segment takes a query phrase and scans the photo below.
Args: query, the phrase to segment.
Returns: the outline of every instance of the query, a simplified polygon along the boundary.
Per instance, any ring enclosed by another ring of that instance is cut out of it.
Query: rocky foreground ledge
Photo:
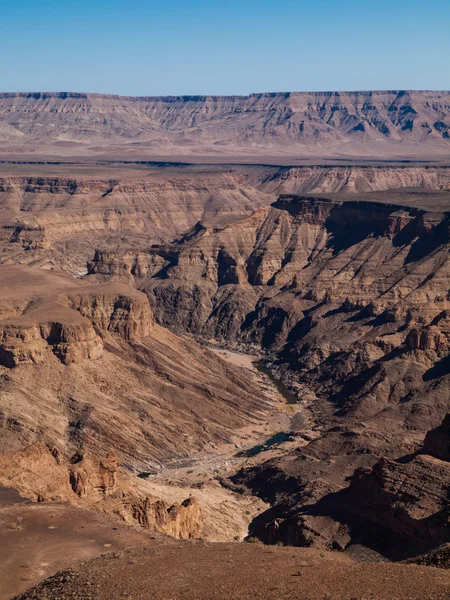
[[[149,598],[160,600],[171,598],[185,598],[189,600],[376,600],[447,600],[450,589],[450,571],[434,569],[429,567],[383,563],[358,562],[345,555],[301,548],[266,547],[254,544],[209,544],[188,542],[160,546],[146,549],[111,553],[67,571],[58,573],[14,600],[55,600],[59,599],[116,600],[127,598]]]

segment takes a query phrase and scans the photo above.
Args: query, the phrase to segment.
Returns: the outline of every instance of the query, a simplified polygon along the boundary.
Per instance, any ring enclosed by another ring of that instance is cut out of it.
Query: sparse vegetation
[[[21,531],[23,528],[22,524],[23,518],[23,517],[18,516],[20,517],[17,517],[16,521],[11,524],[10,527],[11,530]]]
[[[245,541],[248,543],[253,544],[261,544],[262,542],[257,537],[253,536],[248,536]]]

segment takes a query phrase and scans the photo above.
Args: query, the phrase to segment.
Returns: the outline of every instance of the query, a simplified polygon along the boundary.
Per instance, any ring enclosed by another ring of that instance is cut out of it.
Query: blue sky
[[[0,0],[0,91],[85,91],[128,95],[239,94],[268,91],[350,90],[362,89],[450,89],[450,0],[214,0],[157,1],[149,0],[85,0],[73,1]]]

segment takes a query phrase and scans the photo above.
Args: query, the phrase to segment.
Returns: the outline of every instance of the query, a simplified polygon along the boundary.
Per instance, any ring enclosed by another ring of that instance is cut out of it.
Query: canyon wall
[[[119,165],[107,178],[88,179],[80,174],[75,178],[42,176],[0,177],[0,262],[4,264],[23,263],[62,270],[78,275],[85,272],[85,263],[93,257],[94,248],[105,250],[130,249],[147,250],[154,244],[169,242],[181,237],[199,222],[205,227],[220,228],[251,215],[255,210],[270,205],[281,193],[318,194],[336,194],[355,199],[368,197],[374,201],[386,202],[386,195],[393,196],[397,202],[418,208],[445,207],[450,187],[450,168],[393,166],[373,167],[304,167],[286,168],[250,166],[246,167],[170,167],[137,168],[131,173]]]
[[[0,95],[1,154],[8,157],[71,156],[113,156],[128,157],[208,155],[212,157],[241,156],[306,156],[337,157],[350,156],[375,157],[448,155],[450,95],[445,91],[369,91],[361,92],[272,93],[243,96],[126,97],[76,93],[4,93]]]
[[[65,458],[88,451],[98,457],[113,453],[122,464],[134,472],[151,470],[170,458],[179,458],[231,442],[238,428],[259,420],[266,409],[266,403],[258,384],[205,348],[179,338],[155,324],[147,297],[133,288],[120,283],[92,284],[37,269],[2,266],[1,272],[4,285],[0,298],[0,334],[1,450],[20,450],[27,445],[38,442],[57,447]]]

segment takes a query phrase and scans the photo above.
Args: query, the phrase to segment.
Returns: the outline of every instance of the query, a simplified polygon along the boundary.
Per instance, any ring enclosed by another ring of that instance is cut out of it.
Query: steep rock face
[[[263,188],[268,191],[273,191],[279,194],[318,194],[341,193],[353,194],[405,188],[410,189],[448,190],[450,186],[450,169],[446,167],[402,167],[385,165],[381,166],[362,166],[354,165],[345,167],[337,166],[297,167],[283,168],[267,176],[263,181]]]
[[[22,363],[42,363],[45,359],[47,350],[51,350],[65,365],[86,359],[94,360],[100,358],[103,352],[102,332],[107,332],[128,341],[150,335],[153,327],[153,317],[145,297],[131,289],[106,285],[93,289],[85,286],[80,294],[67,295],[49,294],[39,299],[32,300],[24,314],[0,322],[0,364],[11,368]],[[66,304],[77,312],[65,309]]]
[[[198,223],[209,228],[220,227],[243,218],[274,201],[279,193],[292,192],[302,194],[321,193],[366,196],[382,201],[385,189],[396,188],[397,200],[413,207],[444,206],[450,183],[450,167],[362,166],[267,167],[261,166],[153,166],[146,169],[138,164],[129,169],[123,165],[103,172],[97,165],[98,179],[87,179],[84,166],[78,165],[72,178],[51,176],[50,165],[41,169],[49,175],[0,176],[0,262],[4,264],[23,263],[68,271],[74,274],[85,273],[85,262],[92,257],[93,246],[103,251],[133,248],[134,252],[147,251],[156,243],[173,241]],[[20,166],[21,170],[34,172],[33,167]],[[63,173],[61,166],[53,167]]]
[[[83,272],[86,261],[92,257],[93,244],[103,248],[117,248],[119,239],[131,243],[132,247],[148,249],[153,242],[170,241],[183,233],[201,219],[210,224],[223,224],[250,214],[257,208],[272,202],[274,195],[259,189],[243,174],[237,171],[216,169],[197,171],[193,168],[189,171],[158,168],[131,171],[118,167],[115,178],[87,179],[81,174],[73,179],[37,176],[0,178],[0,247],[2,251],[1,263],[17,262],[38,264],[47,268],[55,268],[78,274]]]
[[[442,424],[428,432],[419,453],[395,460],[383,458],[370,469],[364,468],[358,470],[345,494],[344,511],[348,521],[352,513],[358,516],[374,529],[381,527],[395,540],[407,550],[409,543],[413,552],[419,549],[428,550],[450,541],[449,526],[450,522],[449,501],[450,479],[450,466],[448,449],[450,443],[449,426],[449,415],[445,416]]]
[[[39,363],[44,362],[48,349],[65,364],[86,359],[94,360],[100,357],[103,351],[102,341],[88,322],[79,322],[75,324],[62,323],[57,321],[49,321],[36,326],[23,325],[18,322],[2,326],[0,330],[1,341],[0,348],[0,364],[9,367],[15,367],[22,363]]]
[[[117,515],[127,522],[180,539],[191,539],[200,537],[203,527],[203,519],[201,507],[195,497],[186,498],[183,502],[171,505],[163,500],[142,493],[127,474],[121,468],[114,456],[98,457],[87,452],[82,455],[75,455],[68,461],[56,447],[50,447],[38,442],[26,447],[22,451],[13,453],[0,453],[0,483],[19,489],[22,494],[39,502],[60,501],[96,508],[101,511]]]
[[[119,466],[117,461],[114,457],[109,455],[105,458],[95,458],[86,453],[85,455],[72,457],[72,464],[69,468],[69,480],[72,490],[80,499],[94,495],[106,496],[114,493],[117,488],[117,474]]]
[[[424,442],[424,452],[442,461],[450,462],[450,415],[447,415],[444,419],[440,426],[428,432]]]
[[[154,498],[147,497],[142,501],[132,505],[133,518],[137,520],[141,526],[147,528],[167,534],[178,539],[192,539],[199,538],[203,527],[203,520],[201,508],[199,502],[193,497],[188,498],[181,503],[170,506],[165,502]]]
[[[137,294],[131,295],[128,290],[127,295],[121,295],[108,291],[107,286],[98,286],[93,290],[88,288],[81,294],[68,296],[69,305],[91,321],[97,331],[106,331],[129,341],[149,336],[153,330],[154,318],[147,301],[143,295]]]
[[[114,273],[131,279],[137,287],[147,293],[158,321],[174,329],[233,342],[260,344],[275,355],[277,368],[294,388],[299,380],[310,384],[325,401],[318,405],[318,410],[332,412],[338,417],[385,420],[393,427],[398,420],[423,432],[438,423],[445,413],[449,401],[447,392],[440,394],[449,371],[447,358],[450,340],[448,287],[450,230],[448,214],[395,205],[353,201],[333,201],[308,197],[282,196],[269,207],[256,211],[252,216],[219,229],[198,226],[177,242],[133,256],[98,252],[88,270],[94,274]],[[424,390],[429,390],[431,396],[419,397]]]
[[[450,541],[448,497],[450,486],[450,463],[446,460],[449,441],[447,416],[439,427],[429,432],[420,451],[397,459],[383,458],[374,463],[375,457],[370,455],[370,445],[368,455],[351,456],[348,452],[337,456],[333,453],[330,460],[317,463],[317,449],[306,447],[298,458],[274,459],[255,468],[245,470],[235,476],[234,481],[245,484],[272,503],[272,508],[258,516],[251,525],[251,534],[270,544],[281,542],[286,544],[344,550],[354,543],[366,545],[394,559],[417,555]],[[346,430],[346,438],[355,438]]]
[[[135,255],[129,252],[125,255],[98,252],[89,267],[91,273],[135,275],[137,287],[151,291],[154,296],[152,303],[161,322],[171,322],[185,329],[191,328],[209,335],[259,336],[276,305],[280,327],[300,313],[326,305],[342,306],[342,313],[354,312],[365,307],[369,317],[382,316],[388,322],[400,317],[399,301],[408,294],[408,302],[417,305],[425,299],[436,299],[444,310],[446,305],[445,272],[445,253],[440,251],[448,240],[448,223],[445,215],[409,208],[358,202],[334,202],[312,198],[282,197],[269,208],[259,210],[251,217],[218,230],[199,227],[178,243]],[[437,270],[423,285],[419,285],[433,267]],[[239,321],[233,325],[226,325],[227,318]],[[230,309],[239,304],[238,315]],[[271,326],[275,338],[279,332]]]
[[[448,279],[450,271],[448,248],[450,242],[449,223],[447,214],[393,205],[351,201],[333,201],[315,198],[282,196],[270,207],[256,211],[252,216],[221,229],[196,227],[178,242],[133,256],[98,252],[88,270],[94,274],[114,273],[131,279],[137,287],[147,293],[158,321],[174,329],[233,342],[260,344],[275,355],[277,368],[294,388],[300,380],[312,386],[324,401],[316,405],[318,411],[345,418],[387,420],[390,428],[400,421],[423,432],[438,423],[445,413],[449,400],[444,381],[449,373],[447,356],[450,343]]]
[[[320,156],[347,155],[380,156],[438,154],[448,153],[449,133],[449,93],[436,91],[371,91],[359,92],[276,93],[226,97],[200,96],[174,97],[127,97],[74,93],[8,93],[0,95],[0,118],[3,126],[2,149],[5,154],[25,149],[28,155],[85,155],[120,156],[185,155],[202,153],[211,155],[242,154],[252,156],[272,154]]]
[[[406,464],[390,460],[383,459],[370,470],[357,472],[348,491],[349,499],[357,514],[390,531],[395,535],[426,547],[435,547],[450,540],[449,530],[448,493],[450,482],[450,464],[426,455],[420,455]]]
[[[173,236],[186,230],[202,217],[212,220],[228,219],[246,215],[272,198],[269,193],[256,189],[257,182],[251,183],[245,173],[230,168],[225,170],[211,168],[198,172],[193,167],[189,170],[156,168],[142,169],[130,174],[119,166],[114,179],[87,179],[81,175],[74,179],[30,176],[14,177],[0,177],[0,198],[2,211],[13,211],[24,218],[30,213],[39,216],[38,222],[45,226],[49,239],[100,228],[114,230],[127,227],[137,233],[151,233],[156,237],[164,237],[164,230],[170,225]]]

